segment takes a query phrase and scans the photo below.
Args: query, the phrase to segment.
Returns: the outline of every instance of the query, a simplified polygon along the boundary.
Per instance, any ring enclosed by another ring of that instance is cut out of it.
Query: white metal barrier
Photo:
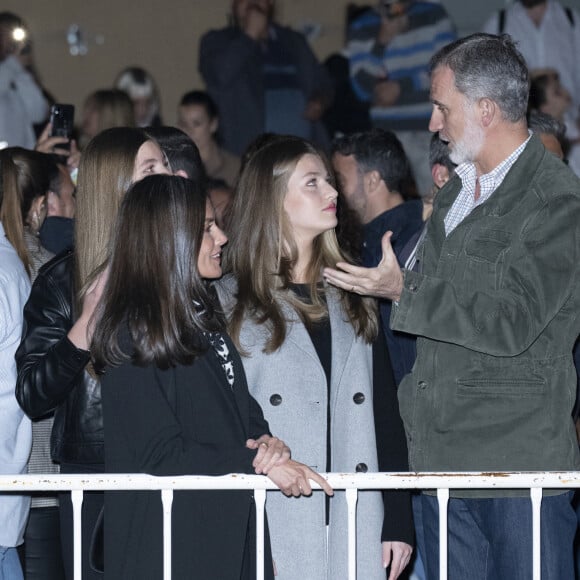
[[[219,477],[201,476],[155,477],[142,474],[88,475],[81,474],[69,475],[0,475],[0,492],[71,491],[73,507],[74,527],[74,580],[82,580],[81,569],[81,511],[84,491],[160,490],[163,508],[164,544],[164,580],[171,580],[171,508],[174,490],[254,490],[257,525],[257,580],[264,580],[264,510],[267,490],[277,490],[276,486],[267,477],[254,475],[234,474]],[[529,489],[532,503],[533,523],[533,580],[540,580],[541,569],[540,548],[540,511],[543,488],[570,489],[580,487],[580,472],[479,473],[390,473],[344,474],[334,473],[322,474],[335,490],[345,490],[348,509],[348,580],[356,580],[356,506],[358,490],[379,489],[420,489],[437,490],[440,518],[439,522],[440,540],[440,580],[447,580],[447,505],[451,489]],[[313,483],[313,488],[318,491],[319,487]]]

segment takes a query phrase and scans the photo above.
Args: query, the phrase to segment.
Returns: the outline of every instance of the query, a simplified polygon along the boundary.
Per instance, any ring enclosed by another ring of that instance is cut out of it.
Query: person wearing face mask
[[[107,258],[110,232],[122,197],[131,184],[150,174],[169,173],[166,158],[157,144],[141,129],[121,127],[104,131],[91,140],[83,154],[79,171],[75,229],[75,249],[59,255],[40,270],[24,310],[23,338],[16,354],[18,373],[16,396],[21,407],[32,420],[54,412],[54,422],[51,437],[51,458],[60,464],[61,473],[98,473],[104,470],[102,419],[99,382],[89,366],[90,354],[88,350],[92,333],[91,318],[104,284],[103,265]],[[85,493],[83,505],[83,579],[102,578],[90,565],[89,547],[94,527],[103,504],[102,493]],[[69,493],[60,493],[59,498],[61,537],[66,579],[73,578],[73,548],[72,506]]]
[[[18,147],[12,147],[0,151],[2,210],[0,214],[7,238],[17,251],[31,282],[36,278],[39,268],[54,256],[43,246],[39,233],[46,216],[48,195],[59,175],[59,169],[52,156]],[[35,493],[30,502],[31,508],[24,534],[24,572],[28,580],[60,580],[63,574],[59,532],[58,503],[56,493]],[[52,461],[50,454],[50,436],[54,416],[50,414],[32,422],[32,449],[27,465],[28,473],[59,473],[58,465]]]
[[[220,125],[224,148],[240,156],[253,139],[264,132],[296,135],[313,140],[321,145],[328,145],[328,137],[320,120],[326,108],[332,100],[332,85],[326,70],[320,64],[302,35],[274,21],[274,0],[232,0],[232,25],[220,30],[212,30],[202,37],[200,45],[199,70],[220,113]]]

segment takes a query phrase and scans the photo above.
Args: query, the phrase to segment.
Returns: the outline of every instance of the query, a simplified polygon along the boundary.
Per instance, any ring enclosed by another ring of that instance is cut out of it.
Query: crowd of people
[[[89,94],[73,135],[54,135],[48,118],[50,97],[35,78],[24,20],[12,13],[0,13],[0,443],[0,473],[207,475],[244,473],[268,476],[280,490],[267,493],[265,577],[274,580],[347,578],[347,504],[321,474],[332,472],[580,471],[577,387],[580,323],[580,124],[580,59],[556,46],[580,44],[580,15],[552,0],[521,0],[491,16],[480,32],[458,39],[453,23],[440,2],[416,0],[386,1],[349,11],[345,47],[321,65],[302,35],[276,22],[273,0],[232,0],[232,24],[200,38],[199,69],[205,84],[182,95],[173,123],[163,123],[159,87],[143,67],[126,67],[109,86]],[[532,576],[532,508],[524,490],[453,490],[448,507],[448,577],[452,580],[529,580]],[[256,576],[255,508],[250,491],[176,491],[172,510],[172,574],[175,579],[250,580]],[[439,579],[439,504],[431,492],[360,490],[357,505],[356,571],[358,579]],[[158,492],[86,492],[82,508],[82,579],[160,579],[163,574],[163,512]],[[73,508],[69,492],[0,495],[0,580],[73,580]],[[545,490],[540,513],[542,580],[575,579],[574,541],[578,524],[573,490]]]

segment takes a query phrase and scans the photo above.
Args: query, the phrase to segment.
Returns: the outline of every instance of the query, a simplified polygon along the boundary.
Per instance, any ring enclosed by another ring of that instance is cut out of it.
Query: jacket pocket
[[[509,251],[512,235],[508,232],[497,230],[490,230],[483,232],[479,232],[472,238],[467,241],[464,249],[465,257],[463,264],[463,283],[468,294],[475,292],[493,292],[498,290],[501,286],[503,267],[506,255]]]
[[[519,398],[540,397],[544,395],[546,386],[545,380],[539,379],[469,379],[463,380],[459,379],[457,382],[457,395],[462,397],[483,398]]]
[[[512,237],[511,233],[501,230],[489,230],[481,233],[467,242],[465,247],[465,251],[468,257],[477,261],[495,263],[503,252],[509,247]]]

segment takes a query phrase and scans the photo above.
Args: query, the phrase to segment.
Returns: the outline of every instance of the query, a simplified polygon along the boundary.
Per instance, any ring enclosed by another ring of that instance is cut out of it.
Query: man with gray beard
[[[383,258],[377,269],[364,269],[341,263],[323,273],[328,282],[358,293],[376,295],[394,300],[391,328],[418,335],[416,364],[399,386],[400,409],[407,432],[410,468],[416,471],[566,471],[580,468],[580,456],[571,414],[577,388],[572,350],[580,329],[580,181],[562,162],[544,148],[539,138],[529,132],[525,118],[529,78],[525,61],[508,36],[475,34],[445,46],[431,60],[431,100],[433,107],[429,128],[449,144],[451,160],[459,164],[454,177],[439,191],[420,255],[421,272],[400,269],[390,245],[388,232],[383,239]],[[449,575],[450,580],[529,580],[532,576],[532,513],[528,490],[453,490],[448,509]],[[543,580],[574,579],[572,547],[577,523],[569,490],[545,490],[541,510],[541,559]],[[428,578],[438,578],[439,550],[437,497],[424,493],[421,497]]]

